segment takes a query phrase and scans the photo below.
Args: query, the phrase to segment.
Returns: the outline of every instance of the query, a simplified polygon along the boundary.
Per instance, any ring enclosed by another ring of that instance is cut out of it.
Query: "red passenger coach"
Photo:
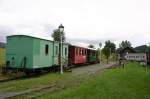
[[[78,64],[82,64],[86,63],[87,57],[86,58],[87,50],[87,49],[82,47],[74,46],[70,45],[69,48],[69,63],[70,65],[75,64],[73,65]]]

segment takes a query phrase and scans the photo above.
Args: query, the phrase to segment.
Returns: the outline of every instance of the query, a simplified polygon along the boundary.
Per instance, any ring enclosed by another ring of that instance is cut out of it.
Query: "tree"
[[[55,29],[52,34],[52,39],[53,37],[54,41],[59,41],[60,43],[61,39],[61,34],[59,30],[60,29]],[[66,38],[65,37],[65,33],[63,31],[62,36],[62,42],[64,42]]]
[[[119,48],[124,49],[122,48],[131,47],[131,45],[130,41],[124,40],[126,41],[122,41],[119,45]]]
[[[146,52],[145,50],[146,53],[150,53],[150,42],[149,44],[146,48]]]
[[[100,41],[99,45],[100,49],[102,47],[102,43]]]
[[[94,48],[94,45],[91,44],[87,47],[91,48]]]
[[[103,49],[102,50],[103,54],[106,56],[107,62],[108,64],[108,58],[110,57],[111,53],[115,53],[116,49],[116,45],[112,42],[109,40],[105,42],[105,45]]]

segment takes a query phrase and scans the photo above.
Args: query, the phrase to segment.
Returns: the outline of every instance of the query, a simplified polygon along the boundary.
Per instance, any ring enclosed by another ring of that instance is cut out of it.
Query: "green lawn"
[[[149,68],[147,73],[146,70],[146,69],[138,64],[136,63],[130,63],[126,65],[125,69],[120,68],[116,69],[108,69],[103,73],[98,74],[96,77],[93,77],[86,81],[81,83],[78,87],[71,88],[65,89],[65,90],[53,93],[50,93],[40,97],[38,98],[45,99],[150,99],[150,70]]]
[[[25,91],[23,90],[38,88],[50,85],[52,85],[57,81],[59,81],[66,78],[67,76],[68,78],[68,74],[66,73],[63,75],[58,74],[60,73],[51,73],[43,75],[42,75],[35,77],[28,78],[20,80],[14,80],[9,82],[3,83],[0,84],[0,92],[14,92]]]

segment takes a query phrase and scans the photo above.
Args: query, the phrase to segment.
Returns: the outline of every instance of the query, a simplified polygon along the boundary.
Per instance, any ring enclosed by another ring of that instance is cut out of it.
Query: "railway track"
[[[29,98],[34,98],[36,96],[42,95],[42,93],[40,94],[35,95],[34,93],[37,92],[49,89],[51,89],[51,91],[53,91],[59,88],[59,89],[61,88],[57,87],[54,83],[53,85],[45,86],[39,88],[31,89],[19,92],[15,92],[5,93],[4,97],[2,94],[0,97],[0,99],[7,98],[9,98],[18,97],[16,96],[20,97],[24,95],[27,95],[31,97]]]
[[[37,75],[23,75],[22,77],[22,75],[18,77],[13,77],[0,79],[0,83],[7,82],[14,80],[18,80],[25,79],[38,76],[40,74],[35,74]],[[74,65],[69,68],[76,68],[92,65],[90,64],[83,64],[85,65],[80,65],[76,66]]]
[[[0,83],[9,82],[9,81],[13,81],[13,80],[22,80],[22,79],[28,79],[28,78],[37,77],[43,74],[34,74],[34,75],[20,75],[21,76],[9,77],[9,78],[3,78],[3,79],[0,79]],[[46,74],[46,73],[45,73]],[[43,75],[44,75],[44,74]]]
[[[0,83],[6,82],[14,80],[17,80],[23,78],[27,78],[24,76],[22,77],[12,77],[8,78],[0,79]]]

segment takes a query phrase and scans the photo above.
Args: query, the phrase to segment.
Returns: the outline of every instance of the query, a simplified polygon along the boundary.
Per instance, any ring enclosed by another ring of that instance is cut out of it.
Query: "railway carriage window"
[[[85,50],[83,50],[83,55],[85,55]]]
[[[45,45],[45,54],[48,55],[49,46],[47,45]]]
[[[79,47],[79,55],[81,55],[81,49]]]
[[[58,55],[58,46],[55,46],[55,52],[56,50],[55,54]]]
[[[95,56],[95,52],[93,52],[93,56]]]
[[[84,48],[82,51],[82,55],[84,55]]]
[[[81,55],[83,55],[83,49],[81,49]]]
[[[65,46],[65,55],[67,55],[67,48]]]
[[[78,49],[76,48],[75,47],[76,55],[78,55]]]
[[[81,55],[81,49],[79,49],[79,55]]]

